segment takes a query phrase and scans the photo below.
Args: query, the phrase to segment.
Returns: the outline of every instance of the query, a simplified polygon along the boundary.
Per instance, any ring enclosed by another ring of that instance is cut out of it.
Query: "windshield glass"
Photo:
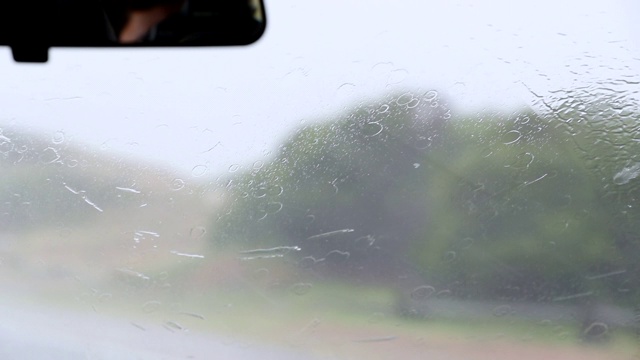
[[[331,6],[318,2],[273,2],[267,2],[268,30],[259,42],[249,47],[178,49],[52,49],[48,65],[14,65],[8,49],[1,49],[0,176],[0,358],[108,359],[263,358],[272,359],[387,359],[395,357],[449,359],[628,359],[640,356],[640,107],[640,29],[634,16],[640,9],[635,2],[411,2],[360,1]]]

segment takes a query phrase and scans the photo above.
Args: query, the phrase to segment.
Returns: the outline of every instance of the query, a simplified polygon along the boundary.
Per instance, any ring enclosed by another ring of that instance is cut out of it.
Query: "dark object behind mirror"
[[[0,16],[0,45],[10,45],[15,61],[47,62],[48,47],[78,47],[213,46],[247,45],[259,39],[264,32],[266,23],[262,0],[8,0],[11,2]]]

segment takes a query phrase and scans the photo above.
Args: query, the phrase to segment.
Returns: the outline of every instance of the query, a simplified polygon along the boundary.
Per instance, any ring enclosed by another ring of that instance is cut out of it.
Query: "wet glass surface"
[[[1,357],[80,359],[232,358],[387,359],[391,357],[449,359],[631,359],[639,357],[640,286],[639,282],[640,110],[640,29],[630,14],[638,7],[630,3],[435,4],[367,2],[345,4],[341,11],[319,4],[266,4],[270,25],[263,39],[252,47],[185,50],[53,50],[49,65],[14,65],[7,49],[3,50],[0,126],[0,308],[0,353]]]

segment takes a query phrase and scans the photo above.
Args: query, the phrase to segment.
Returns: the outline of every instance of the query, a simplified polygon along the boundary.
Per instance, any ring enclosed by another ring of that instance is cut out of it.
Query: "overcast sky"
[[[640,27],[636,17],[640,10],[635,1],[485,1],[481,2],[368,0],[332,2],[267,0],[268,31],[257,44],[244,48],[177,49],[167,50],[86,50],[53,49],[47,65],[14,64],[7,48],[0,49],[0,127],[10,123],[56,136],[64,132],[64,141],[88,145],[100,151],[116,151],[124,156],[149,160],[191,175],[202,176],[220,173],[236,163],[245,164],[264,159],[290,133],[305,122],[324,118],[367,99],[372,99],[398,89],[437,89],[452,99],[458,109],[500,108],[531,104],[532,96],[522,83],[542,93],[624,76],[637,78],[640,70]]]

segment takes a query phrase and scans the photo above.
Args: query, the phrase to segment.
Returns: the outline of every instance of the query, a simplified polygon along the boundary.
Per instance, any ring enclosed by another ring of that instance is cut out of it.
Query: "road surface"
[[[0,359],[19,359],[28,360],[39,359],[64,360],[99,359],[104,360],[212,359],[316,359],[308,354],[301,354],[292,349],[288,349],[261,345],[248,345],[223,336],[195,332],[190,330],[159,326],[145,326],[119,318],[113,318],[90,311],[86,312],[76,312],[41,306],[25,305],[3,299],[0,302]]]

